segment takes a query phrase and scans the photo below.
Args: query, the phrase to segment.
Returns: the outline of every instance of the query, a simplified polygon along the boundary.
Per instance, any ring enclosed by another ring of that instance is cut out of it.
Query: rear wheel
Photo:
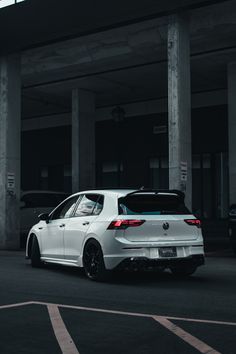
[[[185,266],[178,266],[176,267],[171,267],[170,269],[173,275],[177,276],[178,277],[186,277],[190,276],[196,271],[197,267],[195,266],[183,267]]]
[[[86,276],[90,279],[92,280],[99,281],[104,281],[108,279],[109,275],[109,271],[107,270],[106,270],[103,257],[103,253],[100,244],[95,240],[89,240],[85,246],[83,256],[83,264]]]
[[[34,268],[40,267],[42,266],[42,262],[40,258],[40,251],[38,241],[36,236],[34,236],[32,241],[31,254],[31,263],[32,267],[36,267]]]

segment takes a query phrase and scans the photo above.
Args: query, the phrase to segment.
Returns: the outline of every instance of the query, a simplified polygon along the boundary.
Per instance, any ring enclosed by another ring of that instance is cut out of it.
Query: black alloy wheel
[[[102,250],[100,244],[95,240],[89,240],[85,246],[83,256],[83,264],[86,276],[90,279],[92,280],[99,281],[104,281],[108,279],[108,277],[109,271],[106,270],[104,262]]]

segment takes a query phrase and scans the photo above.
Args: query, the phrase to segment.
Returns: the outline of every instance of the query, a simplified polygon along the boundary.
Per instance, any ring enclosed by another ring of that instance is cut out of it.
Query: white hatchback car
[[[151,269],[155,267],[168,268],[176,275],[190,275],[194,273],[198,266],[204,264],[204,255],[203,240],[201,230],[201,222],[189,212],[184,203],[184,193],[173,190],[151,190],[111,189],[109,190],[93,190],[76,193],[65,200],[49,214],[41,214],[39,223],[32,227],[27,238],[26,257],[30,259],[33,267],[40,266],[44,263],[52,263],[80,267],[84,267],[86,275],[93,280],[104,280],[111,269]]]

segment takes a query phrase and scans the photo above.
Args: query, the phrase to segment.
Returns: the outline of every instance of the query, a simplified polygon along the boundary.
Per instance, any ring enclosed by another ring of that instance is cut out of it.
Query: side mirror
[[[45,213],[41,213],[43,214],[38,215],[38,218],[42,221],[46,221],[47,224],[49,220],[49,214]]]

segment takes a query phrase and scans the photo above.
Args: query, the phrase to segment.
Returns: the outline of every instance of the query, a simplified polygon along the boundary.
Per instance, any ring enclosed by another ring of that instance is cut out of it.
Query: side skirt
[[[45,257],[41,257],[41,260],[46,263],[58,264],[63,265],[77,267],[82,267],[76,259],[76,261],[63,259],[62,261],[62,259],[50,258]]]

